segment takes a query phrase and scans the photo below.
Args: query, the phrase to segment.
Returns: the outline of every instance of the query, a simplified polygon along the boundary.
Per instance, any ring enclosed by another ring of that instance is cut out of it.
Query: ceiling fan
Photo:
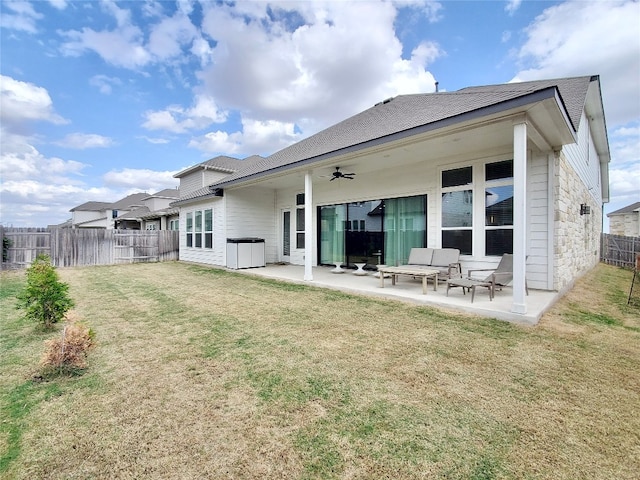
[[[349,179],[353,179],[355,175],[355,173],[344,173],[340,171],[340,167],[335,167],[336,171],[332,173],[332,177],[330,181],[341,178]]]

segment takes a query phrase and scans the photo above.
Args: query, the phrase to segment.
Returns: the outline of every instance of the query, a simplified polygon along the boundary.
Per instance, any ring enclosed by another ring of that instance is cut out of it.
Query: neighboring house
[[[157,228],[149,227],[148,229],[167,229],[173,220],[173,225],[177,227],[178,211],[170,208],[170,203],[174,201],[179,197],[178,189],[167,189],[152,195],[145,193],[135,193],[113,203],[101,202],[87,202],[71,209],[72,215],[71,224],[73,228],[136,229],[147,229],[148,225],[153,225]]]
[[[170,207],[170,204],[179,198],[179,189],[166,189],[151,195],[147,195],[140,200],[141,204],[134,209],[118,216],[115,220],[116,228],[125,229],[148,230],[165,230],[169,229],[178,230],[178,225],[179,213],[178,209]]]
[[[609,221],[609,232],[614,235],[631,236],[635,236],[640,237],[640,202],[637,202],[615,211],[607,214]]]
[[[459,91],[396,96],[263,159],[247,163],[238,169],[210,166],[219,178],[205,177],[209,170],[199,165],[178,174],[182,185],[200,178],[203,188],[185,190],[173,205],[180,208],[180,260],[225,266],[227,237],[258,237],[265,240],[266,261],[304,265],[304,280],[313,280],[312,267],[340,262],[351,264],[364,256],[372,268],[380,254],[382,263],[390,265],[405,263],[411,247],[454,247],[460,249],[463,269],[496,266],[502,253],[514,253],[514,271],[512,312],[526,314],[525,277],[529,288],[557,291],[568,289],[575,279],[598,263],[603,203],[609,201],[608,168],[610,157],[599,76],[580,77],[465,88]],[[354,179],[333,178],[337,168],[346,173],[354,173]],[[351,235],[363,226],[367,235]]]

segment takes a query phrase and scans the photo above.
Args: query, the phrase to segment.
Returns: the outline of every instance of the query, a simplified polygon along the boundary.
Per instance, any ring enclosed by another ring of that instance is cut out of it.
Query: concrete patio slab
[[[328,288],[350,293],[365,295],[458,311],[511,322],[530,325],[536,325],[542,316],[562,295],[558,292],[535,290],[530,289],[529,294],[526,298],[527,313],[523,314],[511,312],[512,296],[510,287],[497,292],[492,302],[487,291],[477,291],[473,304],[470,293],[464,295],[461,289],[452,289],[446,297],[446,283],[440,283],[436,292],[429,288],[427,294],[423,294],[421,278],[413,279],[405,276],[392,286],[390,281],[385,282],[385,287],[381,289],[379,278],[374,277],[372,272],[366,276],[354,275],[352,269],[340,274],[331,273],[332,267],[313,267],[313,280],[304,281],[304,266],[284,264],[269,264],[265,267],[233,270],[238,273],[276,279],[296,283]]]

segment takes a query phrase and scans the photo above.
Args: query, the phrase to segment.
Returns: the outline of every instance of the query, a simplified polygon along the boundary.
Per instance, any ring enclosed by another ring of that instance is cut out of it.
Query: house
[[[173,226],[177,229],[179,216],[177,209],[171,209],[169,204],[179,197],[178,189],[166,189],[155,194],[137,193],[129,195],[115,202],[87,202],[71,209],[72,215],[71,224],[72,228],[135,229],[167,229]]]
[[[631,236],[635,236],[640,237],[640,202],[636,202],[632,204],[607,214],[609,221],[609,232],[614,235]]]
[[[385,100],[360,113],[269,156],[235,168],[211,167],[217,174],[205,180],[206,168],[180,172],[181,186],[192,174],[201,175],[204,187],[183,192],[173,205],[180,208],[180,259],[225,267],[227,238],[256,237],[264,240],[266,261],[304,265],[304,280],[313,281],[313,267],[341,262],[348,265],[364,260],[371,269],[378,262],[389,265],[405,263],[412,247],[452,247],[460,249],[463,270],[495,266],[503,253],[513,253],[514,269],[511,312],[526,314],[525,280],[530,288],[561,292],[597,263],[602,223],[602,204],[609,201],[608,168],[610,157],[599,76],[579,77],[465,88],[459,91],[396,96]]]
[[[144,196],[135,208],[119,215],[115,220],[115,227],[121,229],[150,230],[178,230],[179,220],[179,212],[177,208],[171,208],[170,204],[179,198],[179,189],[166,189],[153,194]]]
[[[119,216],[127,213],[142,206],[142,199],[149,195],[146,193],[135,193],[121,199],[116,202],[102,202],[92,201],[84,203],[71,209],[72,215],[72,228],[98,228],[111,229],[115,228],[115,219]]]

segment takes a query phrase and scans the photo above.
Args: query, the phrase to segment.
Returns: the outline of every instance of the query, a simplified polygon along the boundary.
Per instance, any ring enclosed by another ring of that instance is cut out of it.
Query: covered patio
[[[430,282],[427,294],[423,294],[421,280],[403,276],[392,286],[391,278],[385,280],[383,289],[380,285],[380,280],[371,272],[363,276],[353,274],[354,270],[349,270],[341,274],[331,273],[332,267],[313,267],[313,281],[302,280],[305,267],[301,265],[279,264],[267,264],[267,267],[233,270],[235,272],[280,280],[294,283],[333,289],[349,293],[371,296],[458,311],[521,324],[536,325],[541,317],[562,295],[557,292],[530,289],[527,299],[527,313],[521,314],[512,312],[513,296],[511,286],[496,292],[494,299],[490,301],[488,292],[483,289],[477,290],[473,304],[470,292],[464,296],[461,288],[452,288],[447,296],[446,282],[440,282],[435,292]]]

